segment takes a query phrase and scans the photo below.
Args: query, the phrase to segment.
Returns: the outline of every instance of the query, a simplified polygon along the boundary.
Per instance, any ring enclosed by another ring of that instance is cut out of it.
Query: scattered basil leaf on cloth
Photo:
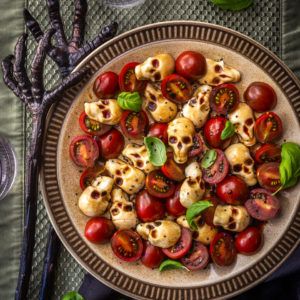
[[[158,138],[154,137],[145,137],[144,139],[144,143],[146,147],[149,157],[150,162],[155,166],[163,166],[165,163],[167,159],[166,148],[165,144]]]
[[[225,140],[230,137],[234,135],[235,133],[235,127],[231,122],[227,120],[225,124],[225,128],[222,131],[221,136],[221,140]]]
[[[173,260],[169,259],[167,259],[160,264],[159,269],[160,273],[162,271],[174,269],[184,269],[188,271],[190,270],[183,265],[183,264],[178,261]]]
[[[118,95],[117,99],[117,102],[122,109],[126,110],[130,110],[135,112],[139,112],[141,110],[142,106],[142,100],[138,92],[122,92]]]
[[[61,300],[84,300],[84,299],[80,294],[75,291],[70,291],[68,292],[63,296]]]
[[[209,207],[213,206],[213,204],[209,201],[205,200],[201,200],[192,204],[187,210],[186,213],[186,218],[190,228],[193,230],[197,230],[197,227],[194,221],[194,218],[200,214],[202,212]]]
[[[253,0],[211,0],[213,4],[214,4],[218,6],[222,9],[227,10],[237,11],[248,8],[249,6],[253,4]]]
[[[205,169],[208,168],[213,165],[217,158],[217,154],[216,150],[212,149],[211,149],[207,151],[206,152],[204,156],[201,161],[201,167]]]

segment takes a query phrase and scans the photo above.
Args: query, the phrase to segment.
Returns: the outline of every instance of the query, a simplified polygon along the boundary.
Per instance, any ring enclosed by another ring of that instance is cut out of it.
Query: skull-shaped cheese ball
[[[136,193],[144,187],[145,181],[145,177],[144,173],[140,170],[130,165],[119,159],[110,159],[106,161],[105,166],[106,170],[108,171],[110,176],[112,176],[116,185],[117,185],[128,194],[132,194]]]
[[[207,85],[203,85],[199,87],[195,93],[193,98],[192,98],[183,106],[182,111],[182,115],[187,118],[191,120],[196,128],[201,128],[205,123],[208,117],[210,110],[210,108],[209,99],[212,88]]]
[[[157,220],[159,221],[145,223],[141,223],[137,225],[136,230],[141,236],[144,239],[149,241],[152,245],[163,248],[168,248],[175,245],[179,239],[181,235],[181,230],[180,226],[176,223],[172,221],[168,220]]]
[[[186,162],[188,158],[188,153],[193,145],[193,138],[195,134],[195,129],[192,121],[183,117],[175,119],[169,123],[167,131],[168,135],[168,142],[169,146],[173,148],[174,154],[174,159],[177,163],[182,164]]]
[[[113,185],[113,179],[109,177],[105,176],[99,176],[93,184],[92,186],[89,186],[84,190],[79,198],[78,205],[79,209],[87,216],[91,217],[98,216],[104,214],[108,206],[110,199],[110,195]]]
[[[165,54],[159,54],[153,57],[150,57],[146,59],[143,63],[136,66],[135,69],[135,74],[138,80],[149,80],[154,82],[163,80],[165,77],[173,73],[175,68],[175,61],[173,57],[169,54],[163,53]]]
[[[237,82],[240,80],[241,76],[239,71],[231,67],[225,65],[223,60],[217,61],[206,58],[207,66],[207,70],[206,74],[202,77],[201,77],[199,81],[201,84],[205,84],[213,86],[229,82]]]
[[[235,131],[238,135],[240,141],[247,146],[252,146],[256,143],[256,139],[254,135],[254,124],[255,122],[253,112],[250,106],[245,103],[240,102],[235,110],[228,115],[228,117],[231,123],[235,125]]]
[[[215,211],[213,220],[213,224],[216,226],[221,226],[225,229],[231,231],[240,232],[247,228],[250,223],[251,218],[246,209],[244,206],[237,206],[227,205],[221,206],[223,205],[218,205]]]
[[[104,124],[111,125],[115,125],[119,123],[121,118],[122,113],[122,109],[121,108],[115,99],[101,99],[96,102],[86,103],[84,105],[85,108],[85,112],[88,116],[90,118]]]
[[[243,144],[239,143],[235,144],[231,144],[225,151],[225,154],[228,161],[230,165],[232,173],[239,176],[246,182],[248,186],[252,186],[256,184],[258,182],[257,181],[254,170],[254,162],[250,154],[250,152],[248,148]]]
[[[169,122],[175,118],[177,114],[177,105],[164,97],[163,96],[160,90],[156,88],[152,85],[151,84],[147,84],[144,95],[145,95],[144,107],[150,114],[153,119],[157,122],[164,123]]]
[[[124,157],[130,161],[133,165],[135,167],[145,172],[146,173],[148,173],[152,171],[157,168],[150,162],[148,152],[145,146],[146,145],[140,145],[133,143],[129,143],[124,149],[122,153]]]

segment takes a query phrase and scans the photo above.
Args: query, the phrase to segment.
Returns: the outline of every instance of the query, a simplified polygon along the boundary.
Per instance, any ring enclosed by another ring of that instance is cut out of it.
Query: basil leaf
[[[218,6],[222,9],[227,10],[238,11],[247,8],[251,5],[253,4],[253,0],[211,0],[213,4],[217,5]]]
[[[165,163],[167,159],[166,148],[165,144],[158,138],[154,137],[145,137],[144,139],[144,143],[147,149],[149,157],[150,162],[155,166],[163,166]]]
[[[235,127],[231,122],[227,120],[225,124],[225,127],[222,131],[221,136],[221,140],[225,140],[230,137],[234,135],[235,131]]]
[[[142,100],[138,92],[122,92],[118,95],[117,102],[121,108],[125,110],[129,110],[133,111],[138,112],[141,110],[142,106]]]
[[[216,150],[212,149],[207,151],[206,152],[204,156],[201,161],[201,167],[206,169],[213,165],[217,158],[217,154]]]
[[[160,264],[159,269],[160,273],[162,271],[174,269],[184,269],[188,271],[189,271],[183,264],[178,261],[173,260],[169,259],[167,259]]]
[[[193,230],[197,230],[197,227],[194,221],[194,218],[200,214],[202,212],[209,207],[213,206],[213,205],[210,201],[206,200],[202,200],[192,204],[187,210],[186,213],[186,218],[190,228]]]
[[[61,300],[84,300],[84,299],[80,294],[75,291],[72,291],[68,292],[63,296]]]

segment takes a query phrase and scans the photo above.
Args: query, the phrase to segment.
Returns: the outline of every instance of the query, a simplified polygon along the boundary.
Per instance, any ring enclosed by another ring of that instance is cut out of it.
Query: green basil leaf
[[[235,131],[235,127],[231,122],[227,120],[225,124],[225,128],[222,131],[221,136],[221,140],[224,140],[234,135]]]
[[[147,149],[149,157],[150,162],[155,166],[163,166],[165,163],[167,159],[166,148],[165,144],[158,138],[154,137],[145,137],[144,139],[144,143]]]
[[[207,151],[206,152],[204,156],[201,161],[201,167],[206,169],[213,165],[217,158],[217,154],[216,150],[212,149]]]
[[[218,6],[222,9],[227,10],[237,11],[248,8],[249,6],[253,4],[253,0],[211,0],[213,4],[214,4]]]
[[[173,260],[169,259],[167,259],[160,264],[159,269],[160,273],[162,271],[174,269],[184,269],[188,271],[189,271],[183,264],[178,261]]]
[[[202,200],[192,204],[187,210],[186,213],[186,218],[190,228],[193,230],[197,230],[196,223],[195,225],[194,218],[197,216],[202,212],[209,207],[213,206],[213,205],[210,201],[206,200]]]
[[[133,111],[138,112],[141,110],[142,106],[142,100],[138,92],[122,92],[118,95],[117,102],[121,108],[125,110],[129,110]]]
[[[84,299],[80,294],[75,291],[70,291],[68,292],[63,296],[61,300],[84,300]]]

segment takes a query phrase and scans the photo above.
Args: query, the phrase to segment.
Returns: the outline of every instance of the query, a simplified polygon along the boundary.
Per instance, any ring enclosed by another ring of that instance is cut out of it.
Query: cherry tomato
[[[79,119],[79,123],[81,128],[85,133],[95,136],[99,136],[106,133],[107,132],[111,129],[111,126],[109,125],[103,124],[97,121],[90,119],[86,113],[84,112],[82,112]]]
[[[148,130],[149,121],[147,115],[144,111],[137,112],[126,110],[127,111],[123,111],[122,116],[120,122],[121,129],[123,133],[126,137],[136,139],[141,138],[146,135],[146,131]]]
[[[237,235],[235,239],[235,245],[238,252],[245,254],[250,254],[256,251],[260,247],[262,240],[261,232],[258,228],[254,227],[248,227],[248,228],[241,232],[237,234]]]
[[[213,206],[211,206],[205,209],[201,214],[202,217],[204,222],[211,226],[214,226],[213,220],[215,211],[217,206],[218,205],[220,204],[220,200],[217,198],[213,196],[209,196],[211,197],[207,197],[207,201],[208,199],[211,203],[212,201]]]
[[[213,88],[210,97],[210,104],[212,109],[216,112],[220,114],[224,114],[225,115],[235,110],[239,102],[239,93],[235,86],[232,84],[222,84]]]
[[[176,74],[172,74],[164,78],[161,84],[161,90],[164,97],[172,101],[179,103],[183,103],[187,101],[191,98],[192,94],[192,87],[188,81],[184,78],[183,77]]]
[[[177,58],[175,63],[176,73],[188,79],[197,79],[206,73],[206,62],[205,58],[201,53],[193,51],[183,51]]]
[[[146,81],[142,81],[137,79],[135,73],[135,67],[140,64],[136,62],[130,62],[123,67],[119,75],[119,85],[121,90],[124,91],[131,92],[138,91],[136,92],[141,92],[144,90],[147,83]]]
[[[141,238],[138,233],[132,230],[118,230],[113,236],[111,239],[111,246],[114,253],[117,257],[125,261],[130,262],[136,261],[141,258],[143,251],[143,242]]]
[[[175,217],[178,217],[185,214],[186,212],[186,208],[181,204],[179,196],[180,194],[180,184],[176,189],[174,194],[170,197],[166,199],[166,207],[168,214],[169,214]]]
[[[282,122],[279,116],[273,112],[267,112],[263,114],[256,120],[254,127],[254,132],[256,136],[258,141],[262,143],[268,143],[278,139],[282,136],[283,130],[282,126]]]
[[[270,85],[263,82],[254,82],[249,85],[244,93],[244,97],[247,103],[254,111],[259,112],[265,112],[271,110],[276,106],[277,102],[277,98],[276,94],[274,90]]]
[[[104,243],[108,241],[112,236],[115,230],[115,228],[111,220],[108,219],[104,217],[94,217],[89,220],[86,224],[85,229],[85,236],[90,242],[95,243]]]
[[[184,168],[184,166],[176,163],[173,158],[173,153],[168,153],[168,157],[166,162],[165,163],[161,168],[162,173],[167,177],[172,180],[179,181],[181,181],[185,179]]]
[[[110,130],[110,131],[103,135],[99,137],[98,143],[101,155],[104,159],[106,159],[117,158],[121,153],[124,147],[125,143],[125,141],[123,135],[116,129],[114,128]]]
[[[162,249],[163,253],[168,257],[172,259],[178,259],[182,257],[187,254],[187,253],[190,249],[192,245],[192,234],[190,230],[182,227],[181,230],[181,236],[177,243],[173,246],[169,248],[166,248]]]
[[[203,269],[208,265],[209,259],[209,254],[207,249],[204,245],[197,241],[194,241],[192,247],[187,255],[181,259],[181,262],[190,270],[198,270]]]
[[[208,149],[203,140],[202,136],[198,133],[196,133],[193,138],[193,145],[188,154],[189,157],[194,157],[202,154]]]
[[[250,215],[251,216],[255,219],[262,221],[266,221],[275,217],[277,214],[279,210],[280,206],[279,200],[269,192],[267,190],[260,188],[256,189],[255,189],[250,192],[250,199],[245,202],[245,207]]]
[[[271,192],[275,192],[276,191],[280,188],[281,184],[280,178],[279,167],[280,164],[276,162],[271,162],[269,163],[265,163],[259,166],[257,170],[257,178],[260,186]]]
[[[103,173],[104,169],[104,166],[100,164],[96,163],[93,167],[88,168],[82,172],[80,179],[80,186],[83,191],[87,186],[90,186],[95,178],[96,178]]]
[[[165,215],[165,209],[164,205],[161,201],[160,199],[156,198],[148,193],[146,190],[142,190],[144,191],[139,192],[136,197],[136,210],[138,218],[144,222],[152,222],[161,219],[163,219]]]
[[[167,198],[173,195],[175,191],[176,188],[174,182],[169,179],[163,175],[160,171],[156,170],[154,170],[147,175],[146,180],[146,188],[149,193],[155,197],[162,198]]]
[[[279,146],[272,144],[266,144],[262,145],[255,151],[254,158],[256,162],[257,163],[262,164],[260,163],[275,162],[280,162],[281,160],[281,149]]]
[[[94,92],[97,97],[102,99],[105,98],[113,98],[116,93],[119,87],[118,81],[119,81],[118,75],[113,72],[109,71],[103,73],[98,76],[94,82],[93,89]]]
[[[156,137],[161,139],[165,144],[168,144],[168,136],[167,132],[168,124],[164,123],[154,123],[150,126],[148,136]]]
[[[223,232],[219,232],[221,233],[217,233],[210,245],[210,253],[211,257],[214,262],[215,263],[220,266],[228,266],[232,264],[235,260],[237,255],[235,246],[234,241],[231,235],[227,233]]]
[[[228,204],[239,205],[244,203],[249,197],[249,190],[247,184],[240,178],[236,176],[232,175],[231,176],[227,176],[224,180],[217,185],[216,191],[217,195],[220,199]]]
[[[207,183],[211,184],[215,184],[219,183],[225,178],[228,173],[229,169],[229,164],[223,152],[224,151],[222,151],[218,149],[214,149],[217,153],[217,157],[213,165],[208,168],[204,168],[202,169],[203,173],[203,178]]]
[[[149,242],[144,241],[144,249],[143,254],[141,258],[141,263],[147,267],[153,269],[159,267],[159,266],[162,262],[164,260],[165,256],[161,248],[154,246]]]
[[[83,136],[78,136],[73,139],[69,147],[69,150],[70,156],[75,164],[81,167],[85,167],[85,168],[93,166],[95,161],[99,156],[99,150],[96,141],[92,138],[90,136],[82,135]]]

